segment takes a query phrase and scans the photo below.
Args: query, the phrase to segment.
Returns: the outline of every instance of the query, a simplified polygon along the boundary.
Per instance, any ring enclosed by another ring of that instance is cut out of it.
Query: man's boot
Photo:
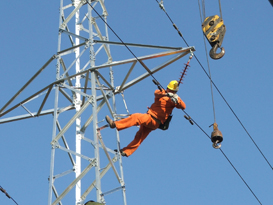
[[[110,127],[111,128],[115,128],[116,126],[114,121],[107,115],[105,118]]]

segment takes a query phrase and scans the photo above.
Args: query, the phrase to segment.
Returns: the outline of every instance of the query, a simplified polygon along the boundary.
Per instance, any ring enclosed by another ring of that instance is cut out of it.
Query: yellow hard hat
[[[179,87],[178,86],[178,82],[176,80],[172,80],[172,82],[171,80],[167,87],[169,89],[173,91],[178,91]]]

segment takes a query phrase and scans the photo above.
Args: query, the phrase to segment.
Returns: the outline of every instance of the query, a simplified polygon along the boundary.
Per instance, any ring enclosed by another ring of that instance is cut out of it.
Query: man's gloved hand
[[[170,92],[169,91],[166,95],[171,98],[171,99],[176,105],[178,102],[178,95]]]
[[[177,94],[173,94],[173,97],[172,95],[171,99],[176,105],[178,102],[178,95]]]
[[[169,91],[166,95],[171,98],[171,96],[172,98],[174,94],[170,92]]]

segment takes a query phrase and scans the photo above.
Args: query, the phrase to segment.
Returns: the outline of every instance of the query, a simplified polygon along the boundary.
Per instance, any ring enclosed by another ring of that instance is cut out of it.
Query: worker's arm
[[[175,104],[175,106],[176,108],[184,110],[186,107],[186,105],[177,94],[173,94],[171,98],[172,98],[172,100]]]
[[[184,109],[186,108],[186,103],[185,105],[184,100],[183,102],[179,96],[178,99],[178,103],[176,103],[175,107],[179,109],[185,110]]]
[[[167,94],[165,90],[159,91],[161,90],[156,90],[154,93],[155,97],[160,98],[166,96]]]

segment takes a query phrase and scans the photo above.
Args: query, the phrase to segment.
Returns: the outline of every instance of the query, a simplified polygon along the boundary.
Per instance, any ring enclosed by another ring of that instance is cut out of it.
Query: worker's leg
[[[140,125],[144,123],[145,124],[147,120],[150,120],[151,116],[148,114],[134,113],[136,114],[133,114],[128,117],[115,122],[116,127],[119,131],[130,127]]]
[[[148,135],[153,129],[148,128],[142,125],[141,125],[139,130],[136,134],[134,139],[128,146],[123,148],[122,151],[128,156],[129,156],[135,152],[136,150],[145,139]]]
[[[127,156],[130,156],[133,152],[137,151],[136,150],[145,139],[151,131],[157,129],[159,125],[149,114],[145,114],[145,116],[143,116],[140,118],[138,118],[145,121],[141,121],[141,125],[139,130],[136,134],[134,140],[126,147],[125,147],[122,149],[124,153],[126,153]]]

